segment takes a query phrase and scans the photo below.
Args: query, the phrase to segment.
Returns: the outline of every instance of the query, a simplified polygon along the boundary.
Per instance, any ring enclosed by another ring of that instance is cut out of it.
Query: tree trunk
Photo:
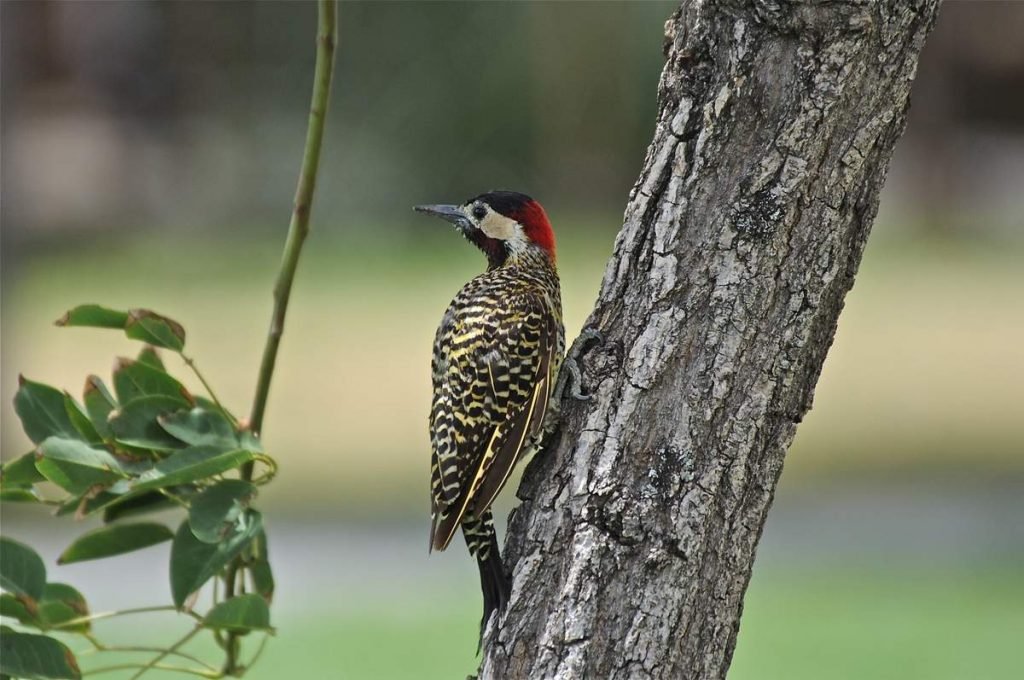
[[[810,407],[813,391],[866,242],[893,147],[904,128],[909,93],[921,49],[938,12],[938,0],[872,0],[805,3],[782,0],[687,0],[666,24],[666,63],[660,80],[657,127],[588,324],[604,333],[605,342],[584,355],[584,386],[595,394],[592,402],[567,404],[561,432],[529,466],[518,494],[523,501],[510,520],[505,560],[513,572],[513,597],[497,630],[491,625],[479,677],[491,680],[558,678],[724,678],[731,659],[755,551],[795,427]]]

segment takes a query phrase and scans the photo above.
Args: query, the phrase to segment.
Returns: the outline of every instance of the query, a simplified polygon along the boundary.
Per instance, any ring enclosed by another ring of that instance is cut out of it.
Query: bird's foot
[[[566,355],[561,368],[555,390],[555,403],[560,404],[568,388],[568,394],[578,401],[590,401],[593,397],[593,393],[582,393],[582,375],[580,367],[582,357],[592,344],[601,345],[605,341],[603,336],[596,328],[590,327],[582,330],[579,336],[573,343]]]

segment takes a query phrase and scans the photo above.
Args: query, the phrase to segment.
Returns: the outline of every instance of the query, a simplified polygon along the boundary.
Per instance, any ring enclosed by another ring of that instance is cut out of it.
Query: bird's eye
[[[487,212],[486,207],[481,204],[477,204],[472,211],[472,215],[478,220],[482,219],[486,216]]]

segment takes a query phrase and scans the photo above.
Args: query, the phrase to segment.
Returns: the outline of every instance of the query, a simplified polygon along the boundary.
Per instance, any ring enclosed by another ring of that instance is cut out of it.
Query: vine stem
[[[309,220],[319,165],[325,121],[328,108],[334,65],[334,58],[337,35],[337,0],[319,0],[314,81],[302,164],[281,263],[273,291],[274,307],[258,374],[254,400],[248,425],[251,432],[258,437],[261,433],[272,379],[283,330],[292,287],[302,247],[309,232]],[[239,673],[239,636],[233,632],[228,634],[225,646],[227,656],[223,672],[228,676]],[[242,557],[234,558],[224,574],[224,601],[236,595],[236,586]],[[254,464],[250,461],[241,468],[241,477],[246,480],[252,480]]]
[[[81,652],[75,654],[80,657],[108,652],[123,653],[161,653],[165,651],[163,648],[146,646],[109,646],[96,643],[99,641],[91,640],[95,648]],[[171,655],[182,658],[202,666],[209,672],[219,674],[220,671],[197,657],[179,650],[169,653]]]
[[[52,626],[51,627],[56,630],[60,630],[76,626],[81,624],[118,616],[157,612],[172,611],[178,611],[175,606],[167,605],[127,609],[97,613],[68,620]],[[184,612],[191,616],[201,622],[203,618],[192,612]]]
[[[261,656],[265,648],[270,636],[269,634],[264,635],[260,642],[256,652],[246,667],[252,667],[258,660]]]
[[[238,423],[234,417],[222,404],[203,374],[199,370],[193,358],[179,351],[179,355],[183,361],[193,372],[199,380],[219,410],[228,420],[233,425],[237,427]]]
[[[139,669],[131,678],[131,680],[137,680],[149,670],[156,668],[163,659],[170,655],[177,654],[178,650],[182,647],[204,628],[200,625],[197,625],[170,647],[162,650],[149,662],[138,667]],[[188,672],[206,677],[216,677],[221,674],[216,675],[203,671],[175,667],[172,669],[184,672]],[[172,670],[171,668],[164,668],[167,670]]]
[[[303,244],[309,232],[309,219],[319,164],[324,127],[331,87],[337,31],[337,0],[318,0],[318,33],[314,84],[302,165],[280,269],[274,288],[274,306],[269,330],[259,371],[255,397],[250,417],[250,430],[257,435],[261,432],[272,378],[284,325],[290,294]]]
[[[185,667],[160,664],[147,664],[145,667],[139,664],[126,663],[103,667],[83,672],[83,676],[95,675],[123,670],[142,669],[143,672],[152,669],[193,675],[205,678],[213,679],[222,678],[224,673],[204,671]]]

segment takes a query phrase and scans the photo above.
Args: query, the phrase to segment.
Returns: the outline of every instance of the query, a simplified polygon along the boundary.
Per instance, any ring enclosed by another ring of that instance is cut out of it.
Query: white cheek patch
[[[512,241],[523,240],[525,237],[519,224],[515,221],[489,209],[487,216],[478,224],[480,228],[488,237],[505,241]]]

